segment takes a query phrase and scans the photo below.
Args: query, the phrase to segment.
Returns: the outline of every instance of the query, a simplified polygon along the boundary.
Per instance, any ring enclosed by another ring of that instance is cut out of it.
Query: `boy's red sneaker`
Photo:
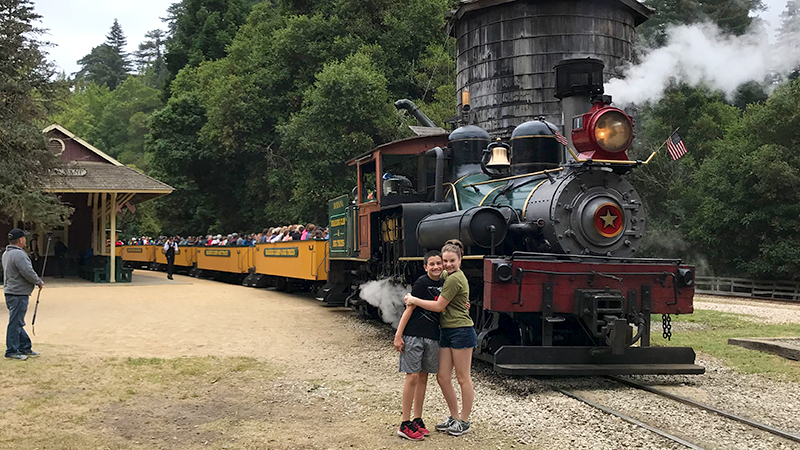
[[[426,428],[424,423],[422,419],[420,418],[416,418],[412,420],[414,421],[413,422],[416,426],[418,431],[424,436],[429,436],[430,434],[429,430],[427,429]]]
[[[396,434],[402,438],[412,440],[423,440],[424,438],[423,434],[418,430],[414,422],[410,421],[406,421],[401,424],[399,429]]]

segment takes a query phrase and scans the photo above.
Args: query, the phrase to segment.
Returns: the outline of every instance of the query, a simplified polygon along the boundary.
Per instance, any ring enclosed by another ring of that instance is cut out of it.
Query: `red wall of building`
[[[66,161],[86,161],[107,162],[103,158],[79,144],[61,132],[54,129],[48,133],[50,140],[48,143],[49,148],[58,154],[60,152],[60,158]],[[64,149],[61,153],[61,143],[53,139],[58,139],[64,143]]]

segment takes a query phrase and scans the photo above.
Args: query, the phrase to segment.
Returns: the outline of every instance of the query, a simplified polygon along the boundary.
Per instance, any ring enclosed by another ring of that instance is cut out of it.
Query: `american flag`
[[[676,131],[667,139],[666,144],[668,152],[672,160],[677,160],[687,153],[687,149],[683,141]]]
[[[569,143],[566,137],[561,133],[557,130],[553,130],[555,137],[556,141],[566,147],[569,147]]]

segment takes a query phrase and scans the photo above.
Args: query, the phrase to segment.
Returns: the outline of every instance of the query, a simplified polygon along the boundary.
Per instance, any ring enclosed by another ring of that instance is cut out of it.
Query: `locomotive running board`
[[[498,373],[512,375],[560,376],[571,375],[605,375],[660,374],[701,374],[705,372],[704,367],[695,364],[695,354],[692,348],[686,347],[630,347],[625,349],[625,355],[612,355],[609,348],[599,352],[597,347],[548,347],[526,346],[504,346],[497,351],[493,358],[489,355],[476,355],[480,358],[492,363]]]

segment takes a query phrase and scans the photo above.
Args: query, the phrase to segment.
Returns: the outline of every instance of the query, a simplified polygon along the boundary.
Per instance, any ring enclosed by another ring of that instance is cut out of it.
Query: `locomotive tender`
[[[677,260],[635,258],[646,227],[646,212],[637,191],[624,177],[643,162],[629,161],[626,152],[633,139],[633,120],[603,95],[603,62],[591,58],[565,61],[556,67],[557,93],[564,106],[565,124],[577,154],[568,160],[557,138],[557,126],[540,117],[515,127],[508,143],[492,140],[488,132],[475,125],[464,125],[448,134],[423,135],[384,145],[348,161],[359,173],[353,199],[348,194],[330,201],[329,281],[317,296],[328,304],[351,306],[369,313],[376,313],[359,295],[359,286],[368,280],[389,278],[407,284],[421,274],[422,255],[429,249],[439,249],[447,239],[459,238],[467,248],[462,267],[471,283],[471,312],[479,338],[474,357],[490,362],[499,373],[523,375],[571,375],[679,373],[703,373],[691,348],[650,346],[651,314],[662,314],[665,338],[670,336],[669,315],[693,313],[694,270]],[[396,105],[423,115],[405,100]]]

